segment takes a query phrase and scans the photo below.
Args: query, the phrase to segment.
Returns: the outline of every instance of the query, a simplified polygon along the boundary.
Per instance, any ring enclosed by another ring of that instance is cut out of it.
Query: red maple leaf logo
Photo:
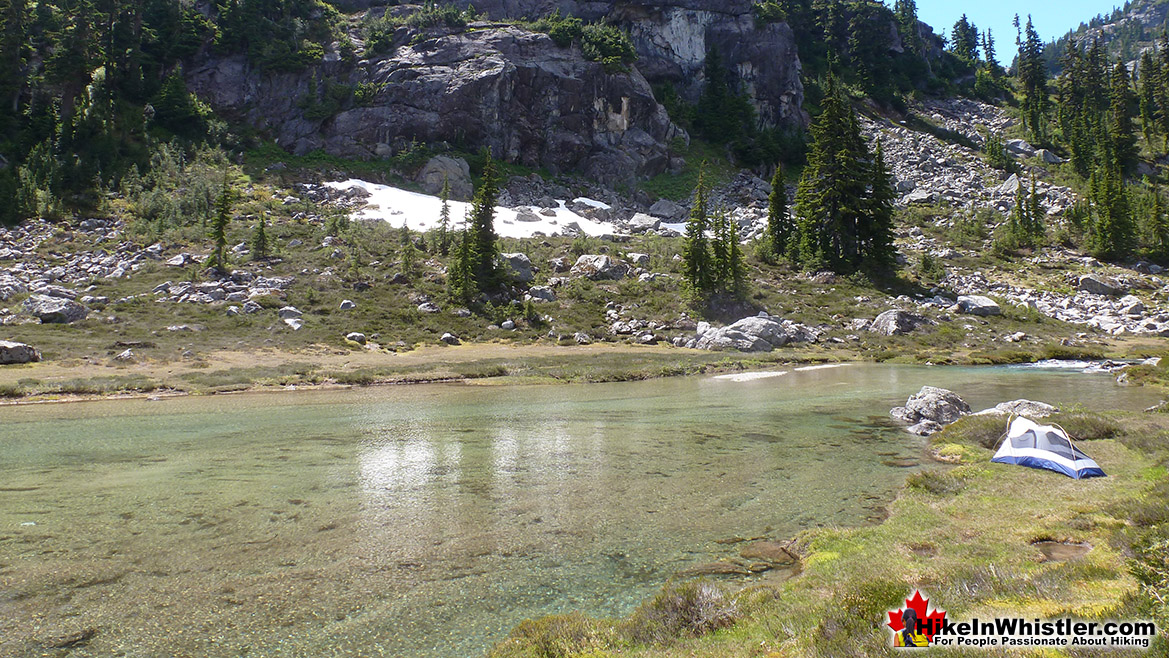
[[[905,600],[906,606],[915,611],[920,622],[921,633],[932,642],[934,635],[941,627],[946,615],[946,611],[937,609],[927,613],[929,606],[929,600],[922,597],[920,591],[915,590],[913,596]],[[904,624],[902,620],[904,609],[887,612],[889,619],[888,626],[896,633],[904,629]]]

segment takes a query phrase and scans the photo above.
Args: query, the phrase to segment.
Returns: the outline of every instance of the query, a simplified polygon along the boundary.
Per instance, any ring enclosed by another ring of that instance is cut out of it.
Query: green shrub
[[[677,585],[668,585],[655,597],[638,608],[629,619],[623,633],[635,642],[643,644],[666,644],[683,637],[697,637],[734,624],[740,615],[737,605],[716,584],[699,580]]]
[[[555,615],[521,622],[504,641],[500,643],[489,652],[489,658],[566,658],[603,650],[612,643],[612,632],[608,625],[578,613]]]

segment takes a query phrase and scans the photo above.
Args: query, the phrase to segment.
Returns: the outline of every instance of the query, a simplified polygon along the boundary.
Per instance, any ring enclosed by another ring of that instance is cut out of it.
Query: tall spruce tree
[[[808,160],[799,184],[795,204],[800,262],[810,266],[823,265],[837,272],[853,271],[867,264],[868,233],[872,231],[873,209],[870,198],[872,179],[871,156],[861,136],[859,124],[851,105],[833,76],[829,75],[826,80],[822,111],[811,127],[812,138]]]
[[[1150,50],[1145,50],[1142,54],[1138,71],[1139,87],[1138,91],[1141,128],[1146,144],[1153,148],[1153,136],[1158,128],[1155,119],[1157,105],[1157,86],[1161,77],[1160,72],[1157,67],[1157,61]]]
[[[694,193],[690,215],[687,223],[682,255],[683,261],[683,278],[693,293],[700,296],[707,294],[711,289],[713,280],[712,255],[706,234],[709,224],[704,172],[700,170],[698,181]]]
[[[1133,97],[1127,66],[1119,60],[1113,67],[1110,83],[1110,110],[1108,130],[1111,140],[1109,151],[1112,160],[1111,165],[1114,169],[1122,174],[1130,173],[1135,167],[1139,153],[1136,136],[1133,131],[1132,113]]]
[[[922,44],[919,31],[917,9],[915,0],[896,0],[894,6],[894,13],[897,25],[897,29],[904,49],[911,54],[922,55]]]
[[[440,193],[440,197],[441,205],[438,232],[438,251],[444,257],[448,255],[451,240],[450,233],[451,229],[450,224],[450,186],[449,177],[444,174],[443,184]]]
[[[785,179],[783,173],[782,166],[777,166],[771,182],[772,190],[769,196],[767,230],[765,237],[767,244],[767,251],[773,257],[781,257],[786,254],[795,232],[795,224],[789,213]]]
[[[484,152],[485,160],[481,183],[473,196],[469,228],[471,237],[472,273],[475,290],[479,292],[492,290],[500,284],[500,276],[497,270],[497,258],[498,254],[497,237],[494,228],[494,213],[499,191],[499,175],[489,150]]]
[[[1023,94],[1023,105],[1024,124],[1033,140],[1041,143],[1046,141],[1045,117],[1048,105],[1048,92],[1046,82],[1046,63],[1043,57],[1043,45],[1029,15],[1024,33],[1020,41],[1017,62],[1017,79]]]

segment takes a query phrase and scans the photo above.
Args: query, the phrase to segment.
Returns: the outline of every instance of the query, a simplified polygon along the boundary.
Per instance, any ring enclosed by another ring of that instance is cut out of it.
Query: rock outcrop
[[[327,60],[301,74],[273,74],[252,68],[243,56],[213,58],[187,70],[188,87],[218,111],[244,116],[249,122],[273,132],[280,145],[301,155],[319,148],[338,156],[368,158],[390,156],[418,143],[457,142],[475,148],[489,146],[499,159],[554,171],[575,171],[602,182],[616,183],[634,175],[654,175],[668,166],[668,141],[685,133],[675,127],[636,67],[625,73],[609,73],[601,64],[585,60],[578,47],[560,48],[548,35],[492,23],[474,23],[461,30],[422,32],[404,27],[397,32],[388,55],[354,63]],[[379,90],[371,101],[346,107],[323,119],[307,111],[322,93],[320,78],[337,84],[374,85]]]

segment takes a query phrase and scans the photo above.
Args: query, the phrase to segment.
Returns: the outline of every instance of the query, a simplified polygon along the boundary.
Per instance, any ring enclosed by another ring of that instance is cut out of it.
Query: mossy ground
[[[1161,634],[1147,655],[1169,655],[1169,610],[1164,601],[1164,580],[1169,564],[1164,542],[1169,533],[1169,490],[1164,463],[1169,454],[1169,418],[1162,414],[1097,416],[1080,413],[1053,418],[1068,428],[1083,430],[1086,441],[1081,445],[1102,465],[1109,477],[1077,481],[1054,473],[989,462],[993,446],[1003,430],[1003,418],[968,417],[932,438],[932,448],[956,466],[917,474],[889,509],[889,518],[874,527],[813,529],[800,536],[796,544],[802,554],[802,573],[784,584],[741,587],[730,581],[723,583],[721,596],[706,602],[706,608],[733,609],[736,622],[711,629],[685,627],[649,644],[628,630],[645,617],[644,608],[627,620],[601,621],[569,616],[530,621],[492,651],[493,658],[564,656],[766,656],[773,657],[894,655],[884,613],[902,607],[904,599],[919,588],[952,619],[991,618],[1001,615],[1050,618],[1067,616],[1085,619],[1154,619]],[[1046,540],[1086,543],[1093,548],[1082,557],[1071,561],[1048,560],[1033,543]],[[1023,654],[1036,656],[1097,655],[1094,651],[1042,650]],[[933,648],[929,655],[960,655],[961,651]],[[1005,650],[990,650],[984,655],[1019,655]],[[644,607],[662,606],[657,599]]]

